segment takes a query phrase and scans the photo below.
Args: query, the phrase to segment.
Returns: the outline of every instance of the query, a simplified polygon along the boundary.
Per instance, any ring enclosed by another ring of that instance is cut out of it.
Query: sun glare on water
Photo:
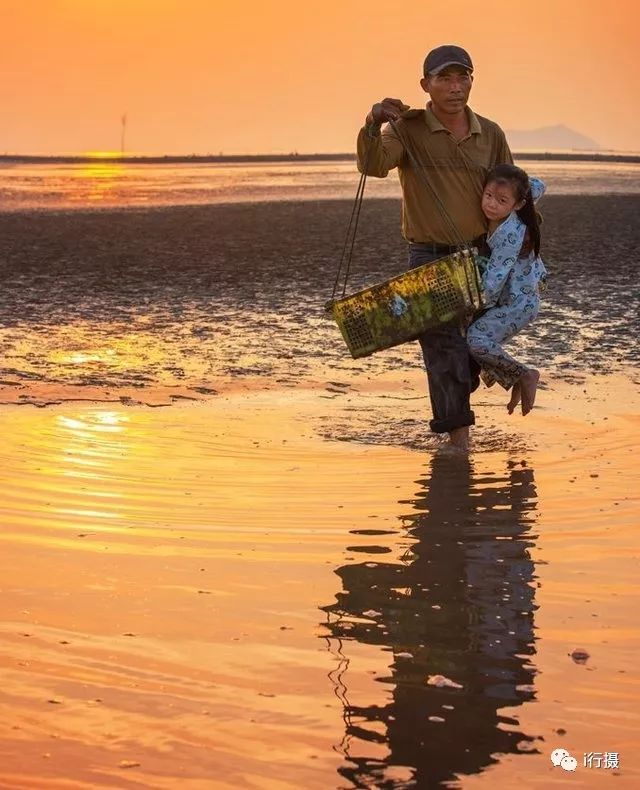
[[[84,156],[88,158],[101,159],[116,159],[122,157],[122,153],[118,151],[88,151],[80,155]]]
[[[91,157],[92,161],[81,165],[71,171],[73,176],[72,187],[71,191],[74,197],[74,202],[84,202],[88,204],[101,202],[108,198],[113,198],[115,193],[122,184],[122,178],[125,174],[126,166],[120,162],[114,161],[120,154],[108,152],[98,152],[100,153],[86,155]]]

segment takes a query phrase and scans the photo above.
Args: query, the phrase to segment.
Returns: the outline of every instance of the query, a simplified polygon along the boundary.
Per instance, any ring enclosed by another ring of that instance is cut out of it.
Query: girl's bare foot
[[[517,406],[521,400],[521,385],[519,380],[512,387],[511,398],[507,406],[509,414],[512,414]]]
[[[521,387],[522,409],[522,414],[525,415],[530,412],[534,405],[537,387],[540,376],[539,371],[535,369],[530,369],[520,378],[519,382]]]

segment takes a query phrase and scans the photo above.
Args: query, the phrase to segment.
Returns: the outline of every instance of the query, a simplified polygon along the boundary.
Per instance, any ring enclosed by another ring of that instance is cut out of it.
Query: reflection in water
[[[530,531],[535,519],[536,497],[533,470],[510,461],[504,474],[477,473],[473,460],[444,454],[435,456],[418,498],[412,502],[415,513],[403,519],[411,542],[401,563],[367,562],[345,565],[336,570],[344,585],[335,604],[326,607],[329,648],[338,660],[330,678],[344,707],[345,736],[339,748],[346,759],[339,773],[357,787],[447,786],[458,775],[478,773],[499,759],[498,754],[533,751],[532,738],[518,731],[518,720],[500,709],[516,707],[533,698],[534,610],[534,564],[528,553],[535,537]],[[355,701],[349,691],[349,648],[353,640],[366,645],[378,645],[394,653],[389,675],[378,680],[385,685],[377,701]],[[440,674],[463,687],[427,685],[427,679]]]
[[[48,513],[62,517],[66,524],[77,526],[78,522],[88,521],[93,531],[117,528],[124,517],[124,498],[117,482],[131,453],[131,438],[128,434],[128,416],[116,411],[97,408],[77,417],[61,414],[55,417],[55,429],[48,438],[57,451],[55,469],[59,477],[55,483],[57,503],[47,505]]]
[[[85,165],[72,172],[75,177],[70,186],[70,199],[75,203],[91,205],[106,202],[110,203],[113,197],[119,193],[125,174],[126,167],[121,163],[109,161],[109,154],[100,154],[95,161]]]

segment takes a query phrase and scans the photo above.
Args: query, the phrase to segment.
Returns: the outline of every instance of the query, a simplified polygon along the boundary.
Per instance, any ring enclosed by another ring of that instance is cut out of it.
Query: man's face
[[[421,86],[430,95],[433,105],[442,112],[449,114],[456,114],[466,106],[474,77],[464,68],[460,66],[450,66],[435,75],[429,75],[421,80]]]

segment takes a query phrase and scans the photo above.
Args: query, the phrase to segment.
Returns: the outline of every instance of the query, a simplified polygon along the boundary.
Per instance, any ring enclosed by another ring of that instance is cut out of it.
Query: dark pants
[[[433,419],[429,422],[431,430],[437,433],[449,432],[457,428],[473,425],[475,421],[474,413],[470,408],[470,394],[479,384],[479,368],[470,355],[465,336],[457,323],[450,323],[424,333],[418,339],[421,346],[427,374]],[[444,253],[435,253],[425,245],[411,243],[409,250],[409,264],[410,268],[444,257]]]

